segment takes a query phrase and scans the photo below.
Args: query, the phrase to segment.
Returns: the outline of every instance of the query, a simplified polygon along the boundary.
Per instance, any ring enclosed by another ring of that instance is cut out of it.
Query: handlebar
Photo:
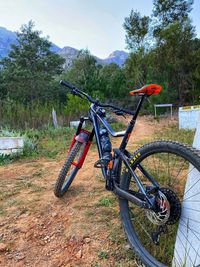
[[[73,90],[74,89],[76,89],[76,87],[65,81],[62,80],[61,79],[60,84],[65,86]]]
[[[119,107],[109,104],[100,103],[98,100],[94,99],[86,93],[77,88],[73,85],[65,81],[61,80],[60,83],[60,84],[69,88],[70,90],[71,88],[71,93],[80,97],[85,96],[88,100],[89,101],[94,104],[100,107],[111,108],[116,110],[114,112],[118,115],[123,115],[118,112],[122,112],[131,115],[135,115],[135,112],[130,110]]]

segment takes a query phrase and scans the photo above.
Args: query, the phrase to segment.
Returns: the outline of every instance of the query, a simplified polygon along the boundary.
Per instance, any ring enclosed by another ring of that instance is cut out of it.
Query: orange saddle
[[[162,86],[161,86],[157,84],[148,84],[150,85],[146,85],[139,89],[138,89],[131,91],[130,92],[131,95],[141,95],[139,94],[153,95],[157,94],[162,90]]]

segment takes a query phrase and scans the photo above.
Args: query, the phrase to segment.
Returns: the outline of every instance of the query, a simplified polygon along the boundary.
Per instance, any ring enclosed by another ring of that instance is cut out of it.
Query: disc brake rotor
[[[147,218],[154,224],[158,225],[162,225],[166,223],[167,223],[168,220],[170,216],[170,204],[165,194],[160,191],[158,191],[158,195],[156,201],[157,207],[157,211],[149,210],[146,211]]]

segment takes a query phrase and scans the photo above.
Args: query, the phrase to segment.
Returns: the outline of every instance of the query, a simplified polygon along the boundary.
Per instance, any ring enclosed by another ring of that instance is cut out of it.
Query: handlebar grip
[[[76,87],[67,82],[66,82],[62,80],[61,79],[60,84],[65,86],[73,90],[74,89],[76,89]]]

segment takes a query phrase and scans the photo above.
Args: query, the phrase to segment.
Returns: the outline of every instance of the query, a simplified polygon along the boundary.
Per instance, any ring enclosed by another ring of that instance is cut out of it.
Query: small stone
[[[7,247],[7,245],[3,243],[0,243],[0,252],[2,252],[6,251]]]
[[[26,238],[28,239],[32,234],[32,232],[27,232],[25,235]]]
[[[12,259],[13,257],[13,255],[12,254],[8,254],[7,257],[8,259]]]
[[[53,218],[57,217],[58,214],[55,212],[53,212],[52,215]]]
[[[16,233],[20,232],[20,229],[18,228],[13,228],[12,231],[12,233]]]
[[[76,257],[80,259],[82,256],[82,250],[80,250],[76,253]]]
[[[42,246],[46,246],[44,245],[48,242],[45,243],[45,241],[39,241],[39,244]]]
[[[23,253],[19,252],[17,253],[16,254],[16,258],[17,260],[21,260],[25,258],[25,255]]]
[[[71,235],[70,242],[75,242],[76,241],[76,237],[73,235],[72,237]]]
[[[4,235],[4,233],[1,233],[0,235],[0,239],[3,239]],[[1,226],[1,225],[0,224],[0,226]]]
[[[127,243],[124,247],[125,250],[127,250],[131,249],[131,246],[128,244]]]
[[[44,237],[44,241],[45,243],[49,243],[51,241],[50,236],[46,235],[48,236]]]
[[[84,239],[85,244],[86,243],[90,243],[91,241],[92,240],[88,237]]]

